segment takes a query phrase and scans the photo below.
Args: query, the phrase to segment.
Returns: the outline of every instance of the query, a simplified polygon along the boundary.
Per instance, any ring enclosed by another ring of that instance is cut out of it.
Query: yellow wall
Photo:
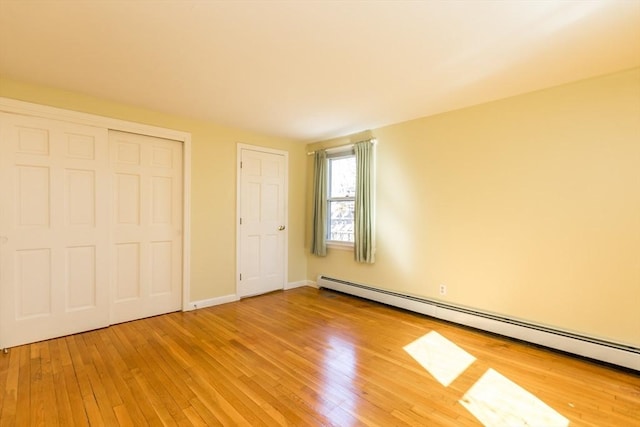
[[[330,250],[326,259],[308,255],[308,277],[314,279],[321,274],[449,302],[582,333],[640,346],[640,69],[635,69],[373,130],[371,134],[378,139],[377,214],[377,261],[375,265],[356,264],[350,251]],[[312,161],[307,158],[307,213],[310,208]],[[308,149],[345,143],[346,139],[311,144]],[[442,298],[438,293],[438,284],[447,284],[448,294]],[[307,214],[307,249],[311,221]]]
[[[191,279],[191,301],[195,301],[235,294],[236,238],[236,151],[238,142],[283,150],[289,152],[289,261],[288,282],[294,282],[306,280],[306,258],[304,254],[304,180],[298,178],[306,175],[306,154],[304,145],[281,139],[221,126],[206,122],[187,119],[120,104],[75,93],[17,82],[0,77],[0,96],[51,106],[188,132],[192,134],[192,148]]]
[[[0,96],[189,132],[192,136],[192,196],[191,300],[201,300],[235,293],[236,142],[241,142],[289,151],[290,172],[289,207],[289,283],[314,278],[322,274],[471,307],[640,346],[640,71],[636,69],[378,129],[364,135],[378,138],[378,248],[376,265],[355,264],[349,251],[331,250],[326,259],[309,256],[311,161],[306,150],[348,142],[349,137],[305,146],[295,142],[137,108],[51,88],[36,86],[0,78]],[[437,288],[440,283],[448,285],[448,295],[440,298]],[[307,187],[300,178],[307,175]]]

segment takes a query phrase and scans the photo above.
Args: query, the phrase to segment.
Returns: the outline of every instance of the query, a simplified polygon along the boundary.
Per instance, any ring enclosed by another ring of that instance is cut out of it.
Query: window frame
[[[330,153],[327,153],[327,180],[326,213],[326,245],[329,247],[348,250],[353,250],[355,243],[355,234],[353,241],[331,240],[331,202],[349,201],[353,202],[355,211],[356,192],[354,187],[354,192],[353,196],[345,197],[331,197],[332,171],[332,161],[347,158],[355,158],[355,150],[351,147],[346,149]]]

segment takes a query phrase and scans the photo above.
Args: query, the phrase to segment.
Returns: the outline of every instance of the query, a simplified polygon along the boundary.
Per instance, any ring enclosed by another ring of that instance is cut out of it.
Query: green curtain
[[[327,158],[325,150],[316,150],[314,157],[314,181],[313,224],[313,233],[312,238],[311,253],[320,256],[326,256],[326,237],[327,215]]]
[[[375,263],[375,191],[374,187],[375,179],[375,150],[373,142],[369,141],[365,141],[354,144],[354,149],[356,161],[356,187],[355,210],[355,236],[354,249],[355,261],[363,263]]]

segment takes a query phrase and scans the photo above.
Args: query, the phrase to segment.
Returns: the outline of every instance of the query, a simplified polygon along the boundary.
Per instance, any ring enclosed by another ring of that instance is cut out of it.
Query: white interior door
[[[112,207],[112,279],[111,324],[179,310],[182,306],[182,210],[183,206],[182,183],[182,143],[175,141],[123,132],[109,131],[109,139],[113,190]]]
[[[258,151],[253,149],[240,148],[240,159],[239,209],[240,213],[239,244],[239,271],[238,294],[241,297],[264,293],[284,288],[286,277],[285,273],[286,259],[286,218],[287,196],[286,192],[287,164],[285,154]]]
[[[108,297],[109,281],[108,244],[109,216],[108,201],[109,187],[107,130],[99,128],[17,115],[0,114],[0,349],[105,326],[109,324]]]

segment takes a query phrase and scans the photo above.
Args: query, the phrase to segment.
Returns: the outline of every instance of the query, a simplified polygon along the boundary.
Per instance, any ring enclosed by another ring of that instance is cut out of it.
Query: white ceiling
[[[146,108],[308,142],[335,137],[493,100],[640,65],[640,0],[606,1],[480,1],[226,1],[160,0],[65,1],[0,0],[0,74],[22,81],[56,87]]]

